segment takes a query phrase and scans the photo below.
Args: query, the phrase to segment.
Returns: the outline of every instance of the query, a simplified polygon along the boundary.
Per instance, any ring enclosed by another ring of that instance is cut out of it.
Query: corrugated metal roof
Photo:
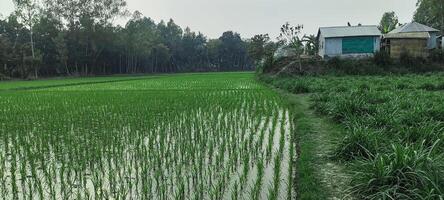
[[[401,33],[418,32],[439,32],[439,30],[427,26],[416,22],[412,22],[401,26],[397,28],[390,32],[391,33]]]
[[[325,38],[346,37],[361,36],[381,36],[381,33],[377,26],[370,25],[372,26],[348,26],[328,27],[321,27],[318,34],[322,34]]]
[[[427,32],[410,32],[408,33],[391,33],[384,35],[384,38],[389,39],[426,39],[430,38],[430,34]]]

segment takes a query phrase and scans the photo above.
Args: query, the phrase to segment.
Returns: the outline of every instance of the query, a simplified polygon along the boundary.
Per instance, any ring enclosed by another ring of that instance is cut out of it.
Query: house
[[[385,50],[388,51],[392,58],[399,58],[401,54],[406,51],[410,54],[414,56],[421,57],[427,57],[429,50],[432,49],[438,48],[438,30],[424,25],[416,22],[412,22],[401,26],[392,31],[385,35],[384,34],[383,45]]]
[[[319,43],[319,50],[318,54],[323,58],[339,57],[348,58],[353,58],[366,57],[373,56],[375,52],[380,51],[381,33],[377,26],[349,26],[327,27],[323,27],[319,28],[318,34],[317,38]]]

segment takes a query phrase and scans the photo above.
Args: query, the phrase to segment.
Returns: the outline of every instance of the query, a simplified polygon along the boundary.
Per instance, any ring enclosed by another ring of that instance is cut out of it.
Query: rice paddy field
[[[285,101],[273,91],[256,82],[253,73],[210,73],[136,77],[113,77],[34,81],[16,81],[0,83],[0,199],[161,199],[290,199],[294,197],[293,186],[295,151],[292,116]]]
[[[274,86],[294,93],[307,95],[311,96],[311,107],[318,115],[328,117],[333,122],[339,125],[345,129],[344,137],[335,142],[335,149],[331,156],[338,162],[347,166],[347,171],[351,175],[350,188],[345,192],[351,197],[358,199],[444,199],[444,193],[444,82],[444,74],[437,73],[420,75],[366,76],[345,76],[341,77],[333,76],[274,78],[264,77],[264,81]]]

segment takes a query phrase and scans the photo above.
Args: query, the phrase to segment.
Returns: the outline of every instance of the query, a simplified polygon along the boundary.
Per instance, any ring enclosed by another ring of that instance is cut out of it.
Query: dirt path
[[[296,185],[297,199],[351,199],[346,196],[347,185],[349,181],[348,175],[344,171],[345,166],[335,161],[330,158],[335,147],[336,141],[343,137],[343,130],[338,126],[328,120],[317,115],[310,108],[310,97],[307,95],[298,95],[290,94],[285,92],[279,91],[288,101],[292,109],[296,126],[296,135],[298,143],[298,157],[296,165],[297,175]]]

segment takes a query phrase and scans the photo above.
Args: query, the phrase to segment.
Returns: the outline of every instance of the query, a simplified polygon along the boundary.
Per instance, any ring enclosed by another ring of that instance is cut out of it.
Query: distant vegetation
[[[228,71],[251,70],[255,67],[247,54],[248,42],[243,40],[239,34],[229,31],[223,33],[221,37],[216,39],[209,39],[203,34],[194,32],[188,28],[181,28],[173,21],[155,23],[152,19],[143,16],[137,11],[130,15],[127,9],[125,0],[74,0],[60,1],[46,0],[42,2],[34,0],[14,0],[16,11],[4,19],[0,19],[0,78],[10,77],[25,78],[44,76],[73,75],[123,74],[132,73],[162,73],[204,71]],[[124,27],[114,25],[114,18],[131,17]]]

